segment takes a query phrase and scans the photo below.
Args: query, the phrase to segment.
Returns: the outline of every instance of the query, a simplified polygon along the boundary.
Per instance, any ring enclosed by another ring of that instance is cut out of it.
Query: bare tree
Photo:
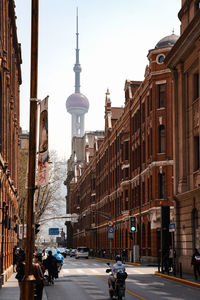
[[[51,217],[60,214],[64,214],[66,211],[66,204],[65,199],[62,194],[62,190],[64,187],[63,182],[66,176],[66,168],[67,164],[65,160],[58,159],[56,151],[51,151],[50,156],[51,163],[49,165],[49,184],[46,186],[38,188],[35,194],[35,219],[36,223],[39,223],[41,219]]]

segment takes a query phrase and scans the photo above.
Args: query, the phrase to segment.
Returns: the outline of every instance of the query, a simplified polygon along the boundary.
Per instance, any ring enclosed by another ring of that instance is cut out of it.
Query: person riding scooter
[[[115,287],[115,282],[117,278],[117,273],[125,273],[125,265],[122,263],[120,255],[117,255],[115,261],[116,259],[116,263],[113,265],[112,269],[112,273],[109,277],[108,281],[109,289],[114,289]]]
[[[57,250],[57,252],[54,256],[57,260],[58,271],[60,271],[62,267],[62,266],[64,263],[64,258],[62,254],[61,255],[60,250]]]

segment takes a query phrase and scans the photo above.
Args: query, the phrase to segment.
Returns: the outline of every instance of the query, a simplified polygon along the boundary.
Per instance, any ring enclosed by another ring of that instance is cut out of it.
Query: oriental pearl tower
[[[72,128],[72,138],[73,136],[82,137],[84,134],[84,115],[88,112],[89,106],[89,102],[87,98],[81,93],[80,92],[80,73],[82,70],[81,66],[79,62],[79,51],[78,44],[79,40],[78,25],[78,10],[77,8],[76,25],[76,62],[73,69],[75,73],[75,93],[74,93],[67,98],[66,104],[67,112],[69,112],[72,116],[72,120],[71,124]]]

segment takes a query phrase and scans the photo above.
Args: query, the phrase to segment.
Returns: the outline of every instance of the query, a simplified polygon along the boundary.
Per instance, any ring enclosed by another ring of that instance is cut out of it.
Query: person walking
[[[20,291],[20,300],[24,299],[23,298],[23,280],[25,276],[25,254],[23,250],[21,248],[19,255],[18,253],[16,268],[16,273],[17,273],[15,277],[18,281],[18,283]]]
[[[192,254],[191,265],[193,265],[193,270],[196,281],[198,278],[197,272],[198,273],[200,277],[200,254],[196,248],[195,249],[193,256]]]
[[[122,258],[122,263],[125,264],[127,256],[127,250],[125,249],[123,249],[121,254]]]
[[[58,272],[57,263],[57,259],[52,255],[52,251],[48,251],[48,255],[46,259],[46,260],[43,261],[43,263],[45,267],[48,271],[48,279],[49,283],[55,284],[54,283],[54,278],[58,278]]]
[[[17,258],[17,246],[15,245],[13,249],[13,271],[15,274],[16,270]]]
[[[43,281],[45,268],[41,262],[42,258],[41,259],[41,254],[34,254],[33,265],[33,274],[35,278],[35,291],[34,300],[42,300],[43,287],[44,287]]]

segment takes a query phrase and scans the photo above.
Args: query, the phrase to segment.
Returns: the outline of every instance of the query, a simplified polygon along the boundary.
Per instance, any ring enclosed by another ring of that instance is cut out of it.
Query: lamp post
[[[34,283],[35,279],[33,275],[32,262],[34,246],[34,213],[33,209],[34,205],[35,179],[36,161],[36,153],[37,131],[37,82],[38,60],[38,18],[39,4],[39,0],[32,0],[32,13],[31,36],[31,67],[30,90],[30,123],[29,150],[28,175],[28,192],[27,215],[27,234],[26,255],[25,278],[23,285],[23,292],[21,296],[25,300],[34,300]]]
[[[103,217],[111,222],[112,222],[112,216],[110,214],[101,212],[97,210],[91,210],[92,213],[97,213],[95,214],[99,215]],[[110,258],[112,254],[112,252],[111,254],[112,240],[110,237]],[[112,224],[113,226],[113,223]]]

